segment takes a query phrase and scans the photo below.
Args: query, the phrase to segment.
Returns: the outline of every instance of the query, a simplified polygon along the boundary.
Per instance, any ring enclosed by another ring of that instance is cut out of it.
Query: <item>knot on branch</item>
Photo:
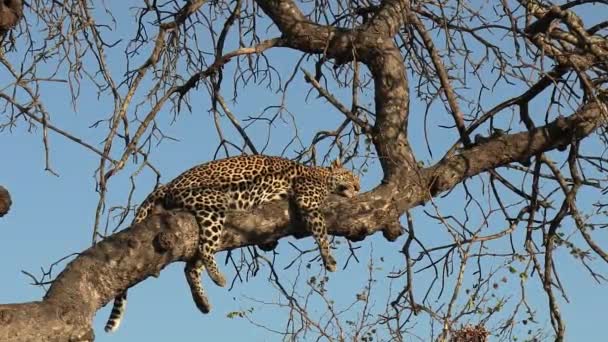
[[[274,250],[278,245],[278,241],[277,241],[266,242],[268,243],[259,244],[258,247],[263,251],[268,252]]]
[[[73,303],[68,303],[56,309],[56,315],[62,320],[69,325],[78,325],[81,318],[73,314],[75,312],[79,312],[79,309],[77,305]],[[73,338],[75,342],[76,341],[81,341],[83,340],[76,337],[70,338],[71,342]]]
[[[572,128],[570,124],[567,121],[561,114],[555,121],[555,130],[558,131],[554,134],[559,137],[566,136],[570,136],[570,135]],[[566,150],[570,142],[571,141],[564,141],[564,142],[560,144],[557,146],[557,150],[561,152]]]
[[[391,242],[395,241],[397,238],[403,234],[403,229],[401,225],[398,221],[396,221],[391,224],[387,224],[382,231],[384,238]]]
[[[161,232],[156,236],[155,241],[155,246],[157,250],[158,251],[162,253],[165,252],[174,248],[176,244],[178,239],[176,235],[172,233],[168,232]]]
[[[70,336],[69,342],[90,342],[94,341],[95,337],[95,335],[93,329],[88,329],[82,334],[77,334],[71,337]]]
[[[567,121],[564,116],[560,115],[559,115],[556,120],[555,123],[556,128],[557,128],[563,132],[566,132],[571,129],[571,126]]]
[[[12,203],[11,199],[10,194],[7,189],[1,186],[0,187],[0,217],[1,217],[8,213],[9,210]]]
[[[350,32],[339,30],[334,31],[336,32],[331,32],[328,38],[326,50],[329,57],[334,59],[335,63],[334,68],[335,69],[342,65],[343,65],[352,61],[355,53],[354,47],[352,44],[353,38]],[[339,50],[342,53],[334,53]]]
[[[2,310],[4,311],[0,311],[0,326],[4,326],[10,324],[12,319],[12,315],[10,311],[8,310]]]

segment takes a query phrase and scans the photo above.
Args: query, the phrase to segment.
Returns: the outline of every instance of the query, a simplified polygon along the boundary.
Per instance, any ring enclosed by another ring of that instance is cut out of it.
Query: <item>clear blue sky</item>
[[[0,167],[0,183],[10,190],[14,203],[10,213],[0,220],[0,303],[39,300],[44,294],[43,289],[29,285],[30,280],[21,269],[40,276],[40,267],[46,268],[57,259],[89,247],[97,198],[94,175],[99,162],[97,156],[60,136],[50,133],[51,162],[59,178],[44,171],[44,152],[40,127],[31,129],[22,121],[11,131],[0,132],[0,144],[4,153],[4,162]],[[245,283],[239,283],[230,291],[216,287],[205,277],[203,281],[213,306],[212,314],[202,316],[192,303],[180,264],[170,265],[158,279],[151,278],[131,289],[126,316],[119,331],[112,335],[105,334],[102,327],[109,314],[107,307],[98,312],[95,322],[97,341],[163,341],[178,338],[183,341],[198,341],[204,339],[271,341],[280,340],[277,335],[254,326],[244,319],[227,319],[227,313],[253,307],[261,322],[280,330],[285,322],[285,311],[259,305],[248,298],[269,301],[278,300],[278,291],[268,282],[268,268],[264,267],[256,277]],[[192,113],[185,111],[174,121],[168,110],[162,111],[157,120],[167,134],[180,140],[163,142],[152,154],[151,161],[162,171],[164,183],[191,166],[212,159],[218,141],[209,112],[208,93],[201,87],[198,91]],[[569,341],[601,341],[604,337],[604,308],[608,306],[606,292],[581,270],[581,266],[561,251],[558,256],[558,265],[562,268],[561,279],[568,291],[569,305],[560,299],[562,312],[567,323]],[[366,284],[365,269],[369,254],[386,259],[377,272],[375,305],[379,311],[386,300],[388,283],[387,272],[404,264],[400,251],[404,238],[392,243],[378,235],[357,243],[361,264],[352,263],[347,270],[330,275],[329,295],[341,306],[348,305]],[[95,121],[108,116],[111,111],[111,103],[105,98],[99,99],[93,89],[83,86],[79,104],[75,110],[69,104],[69,94],[61,83],[43,87],[43,100],[50,110],[52,123],[99,147],[104,130],[88,128]],[[302,141],[307,144],[316,130],[334,128],[343,118],[332,107],[311,96],[307,102],[303,96],[309,89],[300,72],[296,77],[286,100],[294,115]],[[231,105],[233,111],[241,120],[257,113],[270,104],[278,104],[280,97],[263,87],[249,87],[240,93],[239,102]],[[429,121],[436,159],[455,140],[455,133],[433,127],[438,123],[450,124],[449,117],[437,106]],[[422,214],[422,209],[433,210],[429,205],[413,211],[420,238],[431,247],[447,239],[445,230]],[[431,160],[424,145],[422,108],[413,100],[410,130],[412,142],[420,160]],[[108,206],[124,204],[128,195],[130,173],[134,168],[130,167],[110,182]],[[535,328],[551,329],[545,311],[546,299],[536,276],[529,280],[529,300],[543,311]],[[279,121],[275,124],[267,154],[277,154],[291,137],[292,123]],[[288,78],[298,56],[288,50],[269,53],[284,80]],[[462,213],[463,191],[460,187],[447,197],[436,201],[444,213]],[[115,11],[119,29],[108,36],[123,37],[122,47],[132,34],[132,12]],[[139,180],[135,202],[139,203],[153,187],[153,175],[146,171]],[[382,176],[376,163],[362,179],[364,190],[370,190]],[[117,79],[124,68],[121,48],[107,54]],[[295,252],[285,241],[281,241],[277,258],[280,266],[286,266]],[[495,98],[484,98],[486,104],[496,103],[517,92],[515,88],[504,87]],[[259,127],[250,131],[257,146],[262,146],[266,138],[264,129]],[[429,318],[421,317],[414,331],[424,339]],[[501,294],[517,293],[519,286],[515,280],[501,286]],[[343,242],[336,252],[339,265],[344,265],[348,254]],[[417,275],[419,296],[430,277]],[[314,248],[312,238],[294,242],[301,248]],[[310,276],[321,272],[320,263],[313,263],[312,269],[305,274]],[[293,271],[281,271],[287,285],[293,280]],[[229,264],[222,269],[229,277],[235,274]],[[504,222],[497,221],[491,231],[504,229]],[[405,279],[395,280],[394,290],[399,290]],[[0,80],[8,77],[5,70],[0,68]],[[467,281],[475,280],[472,269],[468,272]],[[501,248],[507,248],[508,240],[500,240]],[[479,188],[479,182],[473,180],[468,185]],[[227,76],[225,89],[230,89],[231,82]],[[591,9],[584,15],[596,17]],[[220,254],[217,261],[223,261],[225,254]],[[304,64],[308,70],[314,70],[310,64]],[[304,287],[304,279],[299,279],[300,286]]]

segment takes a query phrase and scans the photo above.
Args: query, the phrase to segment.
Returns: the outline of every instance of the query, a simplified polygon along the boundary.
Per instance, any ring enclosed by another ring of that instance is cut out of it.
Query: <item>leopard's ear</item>
[[[342,165],[339,159],[334,160],[331,164],[330,167],[330,168],[335,169],[341,168],[342,166]]]

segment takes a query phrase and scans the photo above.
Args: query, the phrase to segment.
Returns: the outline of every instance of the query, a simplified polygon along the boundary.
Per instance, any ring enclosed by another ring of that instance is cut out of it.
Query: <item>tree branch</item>
[[[591,102],[581,108],[574,114],[565,118],[561,116],[553,122],[530,131],[496,137],[483,144],[477,145],[470,149],[464,150],[461,154],[446,158],[434,166],[423,170],[422,172],[427,180],[433,195],[450,189],[465,179],[491,169],[506,165],[513,162],[523,162],[540,153],[568,145],[574,140],[579,140],[590,134],[605,121],[606,105],[603,103]]]
[[[377,32],[368,28],[367,26],[350,30],[328,26],[321,26],[308,21],[292,1],[257,0],[257,2],[283,33],[287,46],[307,53],[323,53],[325,58],[336,58],[336,64],[346,63],[355,57],[370,69],[374,81],[375,95],[375,108],[376,120],[372,129],[373,140],[383,169],[385,183],[399,183],[404,187],[408,183],[402,183],[416,168],[415,158],[407,140],[407,121],[409,113],[409,91],[405,68],[400,51],[393,41],[392,36],[385,36],[386,32]],[[380,13],[394,13],[398,18],[402,18],[386,5],[377,16],[398,21],[400,20]]]
[[[592,133],[605,119],[605,104],[592,101],[567,118],[561,117],[546,125],[524,132],[494,137],[485,142],[449,155],[433,166],[423,169],[418,168],[407,138],[407,124],[409,113],[409,88],[403,56],[392,38],[404,23],[403,6],[410,6],[408,1],[391,0],[383,1],[373,18],[360,28],[348,29],[319,25],[309,21],[291,0],[257,0],[258,4],[282,32],[281,44],[307,53],[323,54],[324,59],[334,58],[337,65],[356,59],[369,68],[374,80],[375,120],[370,130],[384,173],[383,182],[371,191],[349,199],[332,198],[325,204],[324,213],[330,234],[357,241],[380,231],[391,241],[403,233],[398,219],[409,209],[429,201],[432,197],[455,187],[465,179],[510,163],[524,161],[543,152],[565,146]],[[162,269],[173,262],[190,260],[196,249],[198,227],[190,214],[165,212],[158,215],[151,215],[143,222],[109,237],[83,252],[67,266],[55,280],[42,301],[29,303],[0,305],[0,341],[93,341],[92,319],[96,311],[126,289],[152,276],[158,276]],[[272,202],[249,212],[230,213],[222,237],[220,250],[229,250],[251,245],[266,245],[287,236],[304,237],[310,234],[292,217],[288,202]],[[162,32],[174,30],[202,5],[204,1],[188,1],[173,23],[162,25],[157,41],[159,50],[163,42]],[[157,63],[158,53],[154,52],[141,71]],[[151,119],[171,93],[167,94],[149,114]],[[134,147],[143,131],[143,125],[130,144]],[[101,164],[102,186],[111,173],[105,176]],[[228,60],[219,59],[215,65],[219,67]],[[133,148],[127,147],[123,160]],[[110,136],[115,133],[116,122]]]
[[[442,89],[445,95],[457,128],[460,136],[460,139],[464,146],[468,146],[471,142],[466,129],[464,120],[464,116],[459,106],[456,94],[449,79],[449,75],[440,56],[439,52],[424,25],[417,16],[417,15],[407,8],[406,11],[408,18],[411,23],[421,37],[435,68],[436,73],[440,81]]]
[[[0,329],[0,341],[78,341],[93,340],[91,324],[95,312],[123,290],[140,282],[151,276],[158,276],[162,269],[173,262],[187,260],[193,256],[197,239],[197,226],[193,217],[185,213],[152,215],[143,222],[111,236],[80,254],[57,278],[42,301],[33,303],[0,305],[0,322],[5,329]],[[356,242],[380,230],[388,240],[395,240],[402,232],[398,219],[406,210],[429,200],[429,194],[436,195],[457,185],[464,179],[494,168],[518,161],[561,146],[591,134],[602,123],[602,104],[591,103],[582,107],[572,116],[558,119],[533,131],[501,136],[449,158],[412,176],[426,180],[429,188],[403,188],[394,183],[382,184],[371,191],[351,199],[331,198],[324,210],[330,233]],[[310,235],[299,223],[292,221],[288,205],[284,200],[267,204],[250,212],[236,212],[229,215],[222,237],[221,250],[229,250],[250,245],[267,244],[290,235],[300,238]],[[25,329],[35,324],[39,329]],[[409,180],[410,185],[419,181]]]

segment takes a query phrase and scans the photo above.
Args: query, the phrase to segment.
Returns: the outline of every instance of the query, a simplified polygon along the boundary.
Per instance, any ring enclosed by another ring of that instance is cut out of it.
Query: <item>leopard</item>
[[[199,310],[204,313],[210,312],[210,304],[200,282],[201,273],[206,270],[208,275],[215,284],[222,287],[226,286],[226,279],[217,266],[214,254],[220,245],[222,232],[228,213],[238,210],[247,210],[268,202],[281,199],[287,199],[306,229],[313,237],[318,247],[326,271],[335,272],[337,264],[330,251],[326,222],[321,210],[329,195],[336,195],[348,198],[356,196],[360,190],[360,179],[355,173],[343,167],[339,160],[333,161],[329,167],[310,166],[282,157],[263,155],[242,155],[215,160],[195,166],[181,174],[167,184],[158,186],[142,203],[137,210],[132,224],[140,223],[151,214],[157,204],[167,209],[182,209],[194,215],[198,226],[198,241],[195,256],[187,262],[184,271],[194,301]],[[127,289],[114,298],[113,309],[105,327],[105,332],[112,332],[118,329],[126,308]]]

